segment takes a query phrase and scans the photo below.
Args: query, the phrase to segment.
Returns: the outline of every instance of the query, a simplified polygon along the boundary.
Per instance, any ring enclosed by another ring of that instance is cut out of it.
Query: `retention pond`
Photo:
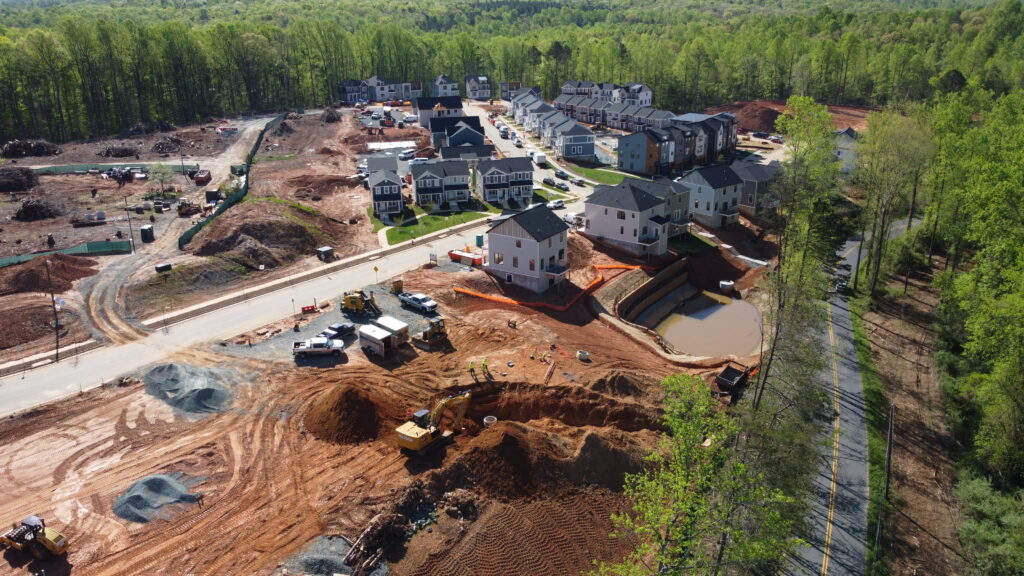
[[[700,356],[748,355],[757,348],[760,341],[760,314],[756,307],[744,301],[731,299],[717,295],[712,296],[705,292],[688,299],[676,308],[655,327],[655,331],[679,353]]]

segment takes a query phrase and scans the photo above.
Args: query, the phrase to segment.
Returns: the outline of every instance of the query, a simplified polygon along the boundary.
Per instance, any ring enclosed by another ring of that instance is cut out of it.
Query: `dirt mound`
[[[320,243],[312,231],[301,223],[281,216],[273,215],[241,218],[229,218],[219,219],[201,233],[195,246],[195,254],[202,256],[222,256],[246,266],[255,267],[262,265],[266,267],[273,267],[292,260],[297,256],[303,254],[311,254]],[[243,216],[240,212],[234,216]]]
[[[294,133],[295,131],[287,121],[282,120],[274,130],[273,133],[272,131],[273,136],[280,137],[290,134]]]
[[[145,523],[155,518],[162,518],[170,515],[170,510],[165,510],[166,507],[178,504],[195,503],[200,495],[189,493],[188,488],[181,480],[182,475],[176,473],[168,475],[161,474],[148,476],[136,482],[126,491],[115,499],[112,508],[115,515],[132,522]]]
[[[150,370],[143,378],[148,393],[164,401],[176,409],[192,414],[202,414],[220,412],[226,409],[232,394],[222,385],[223,379],[221,372],[206,368],[178,363],[158,366]]]
[[[313,435],[322,440],[343,444],[352,444],[374,440],[398,423],[398,419],[391,413],[381,398],[360,389],[351,384],[345,383],[336,386],[324,394],[313,404],[304,421],[306,427]]]
[[[341,115],[335,110],[331,108],[328,108],[321,114],[320,119],[322,122],[329,123],[333,123],[337,122],[341,120]]]
[[[591,384],[590,388],[596,392],[618,396],[625,396],[634,397],[643,395],[645,388],[649,388],[658,384],[654,379],[648,377],[624,373],[619,371],[614,371],[603,376]]]
[[[103,157],[121,158],[126,157],[137,156],[139,151],[135,146],[118,145],[116,146],[108,146],[99,151],[96,155]]]
[[[65,209],[61,204],[51,197],[33,197],[24,201],[14,216],[15,220],[27,222],[50,219],[59,217],[65,214]]]
[[[361,185],[347,176],[337,175],[301,175],[287,179],[287,184],[307,194],[312,194],[323,196],[333,193],[341,189],[361,189]]]
[[[0,192],[19,192],[29,190],[39,184],[38,176],[29,168],[21,167],[2,167],[0,170]]]
[[[71,289],[74,281],[97,273],[95,260],[77,256],[70,256],[58,253],[36,257],[24,263],[0,268],[0,295],[28,292],[40,292],[52,290],[56,293],[62,293]],[[50,261],[49,279],[47,275],[46,261]]]
[[[182,139],[176,136],[172,135],[156,141],[151,148],[151,152],[164,154],[169,153],[176,153],[181,149]]]
[[[751,131],[771,133],[775,131],[775,121],[782,111],[776,106],[770,106],[760,100],[750,102],[735,102],[731,104],[707,109],[706,113],[713,114],[723,112],[730,112],[736,116],[740,127]]]
[[[146,123],[140,122],[128,128],[122,132],[122,137],[137,136],[158,132],[166,132],[175,131],[175,126],[163,120]]]
[[[57,145],[43,140],[13,140],[4,144],[0,150],[0,156],[7,158],[38,157],[41,156],[53,156],[59,154],[60,150]]]

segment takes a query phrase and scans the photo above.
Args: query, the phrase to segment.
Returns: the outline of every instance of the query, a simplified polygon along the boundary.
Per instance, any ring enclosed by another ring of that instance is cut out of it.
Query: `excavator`
[[[342,312],[363,315],[381,316],[381,311],[375,301],[372,292],[368,295],[363,290],[359,289],[354,291],[344,293],[341,300],[341,306]]]
[[[11,529],[0,536],[0,549],[9,547],[19,551],[28,550],[36,559],[43,559],[50,555],[57,556],[65,554],[69,546],[67,538],[55,529],[46,526],[44,521],[40,516],[32,515],[23,520],[20,524],[14,522]]]
[[[399,447],[407,453],[413,453],[422,456],[448,442],[461,427],[463,419],[468,408],[472,392],[467,391],[462,393],[446,397],[440,400],[432,410],[422,409],[417,411],[413,414],[412,419],[396,428],[396,440]],[[441,420],[447,409],[455,410],[455,416],[450,430],[442,430],[440,426]]]

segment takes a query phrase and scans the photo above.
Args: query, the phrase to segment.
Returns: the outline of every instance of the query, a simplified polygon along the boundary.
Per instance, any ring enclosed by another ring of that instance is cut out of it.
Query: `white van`
[[[539,166],[547,166],[546,155],[541,153],[535,153],[532,157],[534,162]]]
[[[415,155],[415,149],[405,149],[400,152],[399,157],[400,160],[407,160],[412,159]]]

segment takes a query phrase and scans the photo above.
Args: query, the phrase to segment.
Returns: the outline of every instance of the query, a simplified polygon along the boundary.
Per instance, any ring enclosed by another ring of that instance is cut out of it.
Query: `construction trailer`
[[[358,340],[360,348],[368,355],[372,354],[382,357],[388,356],[394,349],[396,345],[393,340],[390,332],[376,325],[369,324],[360,327],[358,333]]]
[[[408,342],[410,338],[409,331],[409,325],[391,316],[381,316],[373,320],[373,324],[389,332],[396,346],[400,344]]]

